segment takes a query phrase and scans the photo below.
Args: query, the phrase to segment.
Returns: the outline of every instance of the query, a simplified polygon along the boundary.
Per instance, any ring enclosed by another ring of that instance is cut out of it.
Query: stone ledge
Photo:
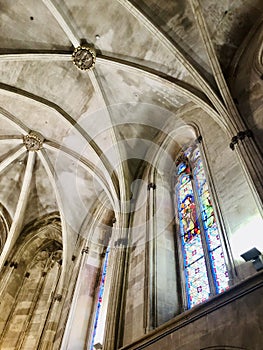
[[[221,308],[246,295],[251,293],[256,290],[263,287],[263,271],[262,271],[232,287],[227,291],[223,293],[210,298],[209,300],[202,304],[196,306],[191,309],[184,312],[150,332],[146,335],[138,339],[133,342],[122,347],[118,350],[138,350],[146,348],[161,339],[171,334],[193,322]]]

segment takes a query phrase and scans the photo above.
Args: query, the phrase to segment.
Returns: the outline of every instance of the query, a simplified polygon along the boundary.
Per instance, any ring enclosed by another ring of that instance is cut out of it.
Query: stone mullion
[[[115,247],[111,249],[110,256],[110,263],[113,267],[112,273],[113,277],[112,282],[110,288],[109,300],[110,300],[107,311],[106,323],[103,350],[114,350],[118,348],[118,331],[121,326],[118,321],[123,318],[121,318],[120,312],[122,301],[122,290],[124,274],[125,264],[126,250],[126,238],[119,238],[115,243]],[[126,228],[116,228],[114,224],[113,229],[113,237],[116,236],[116,231],[120,229],[121,230],[126,232]]]

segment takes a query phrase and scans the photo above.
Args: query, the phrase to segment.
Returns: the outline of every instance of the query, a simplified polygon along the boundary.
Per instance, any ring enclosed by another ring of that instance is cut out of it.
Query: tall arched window
[[[184,271],[188,309],[206,300],[211,296],[225,291],[229,285],[229,278],[222,246],[217,222],[215,216],[208,184],[203,163],[201,157],[199,147],[196,145],[188,148],[181,154],[176,163],[176,196],[179,220],[181,245],[184,264]]]
[[[90,350],[93,350],[95,345],[101,342],[102,342],[103,335],[104,331],[106,315],[106,308],[108,300],[108,296],[109,295],[105,296],[105,285],[108,265],[108,261],[110,249],[109,250],[109,246],[106,251],[105,256],[102,267],[102,271],[101,275],[99,288],[96,307],[95,312],[95,317],[93,326]]]

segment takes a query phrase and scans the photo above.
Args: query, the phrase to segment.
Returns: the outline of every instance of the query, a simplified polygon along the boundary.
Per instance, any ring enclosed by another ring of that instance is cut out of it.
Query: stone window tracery
[[[175,188],[177,209],[179,221],[180,241],[182,252],[184,268],[185,288],[187,303],[187,307],[190,308],[207,300],[211,295],[220,293],[226,290],[229,286],[229,280],[226,261],[222,246],[218,224],[216,219],[209,187],[199,147],[195,145],[186,149],[178,158],[176,164],[176,183]]]

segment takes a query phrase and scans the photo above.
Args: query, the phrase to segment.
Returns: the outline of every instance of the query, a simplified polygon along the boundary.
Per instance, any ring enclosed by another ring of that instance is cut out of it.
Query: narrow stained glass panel
[[[194,178],[198,195],[199,202],[201,211],[201,215],[206,238],[212,271],[216,292],[219,293],[227,289],[229,280],[224,255],[222,250],[220,238],[212,204],[208,187],[203,166],[201,159],[198,159],[194,172]]]
[[[189,308],[208,299],[211,293],[210,288],[214,283],[216,293],[220,293],[226,290],[229,286],[229,278],[225,259],[220,239],[219,229],[217,224],[209,190],[199,148],[195,147],[189,147],[178,159],[180,163],[177,166],[177,174],[178,180],[176,188],[181,240],[184,263],[184,270],[186,282],[186,291]],[[206,254],[204,254],[204,246],[205,248]],[[209,269],[209,278],[208,275],[208,267]]]
[[[210,294],[210,290],[204,256],[200,233],[200,227],[197,218],[196,205],[195,203],[193,189],[190,175],[186,174],[181,175],[179,184],[177,188],[179,217],[180,221],[180,227],[181,239],[183,250],[185,274],[186,278],[186,285],[188,301],[188,307],[190,308],[195,305],[202,302],[208,298]]]
[[[203,255],[203,251],[201,239],[200,235],[196,235],[194,238],[192,235],[192,239],[187,242],[185,242],[182,236],[183,244],[183,250],[185,262],[185,266],[187,267],[197,260],[201,258]]]
[[[104,260],[102,271],[100,284],[98,296],[97,305],[95,315],[95,319],[93,327],[92,339],[91,343],[90,350],[93,350],[94,348],[94,342],[97,330],[98,322],[100,314],[100,310],[101,310],[103,296],[105,284],[107,269],[108,264],[109,248],[107,248]]]
[[[216,279],[215,281],[217,293],[220,293],[224,291],[229,288],[229,282],[228,284],[229,279],[227,269],[225,262],[224,255],[221,246],[219,246],[219,247],[210,253],[212,265],[213,272]]]
[[[210,294],[209,282],[208,282],[206,266],[204,256],[185,269],[188,297],[188,304],[189,308],[190,308],[197,304],[201,303],[209,298]]]

